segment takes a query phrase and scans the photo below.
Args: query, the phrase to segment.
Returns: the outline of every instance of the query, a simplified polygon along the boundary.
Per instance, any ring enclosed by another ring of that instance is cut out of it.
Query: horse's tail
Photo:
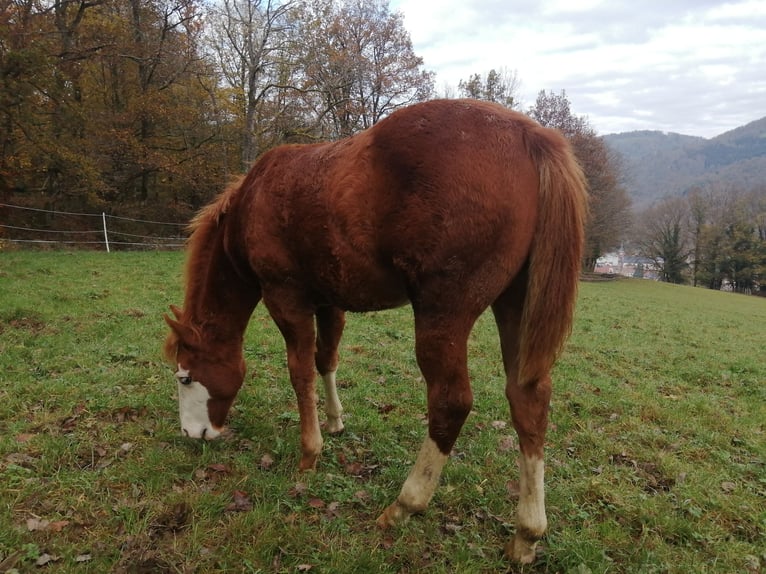
[[[537,224],[529,259],[527,291],[521,320],[519,358],[519,381],[522,385],[535,381],[548,374],[571,331],[584,245],[584,229],[587,212],[587,184],[582,171],[566,139],[559,132],[534,125],[526,134],[526,147],[531,158],[535,161],[539,171],[539,190]]]

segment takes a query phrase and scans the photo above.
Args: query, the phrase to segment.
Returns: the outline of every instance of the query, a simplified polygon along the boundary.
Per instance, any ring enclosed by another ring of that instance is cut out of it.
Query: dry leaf
[[[501,452],[508,452],[515,449],[515,441],[514,437],[510,436],[506,436],[501,438],[499,442],[498,449]]]
[[[77,556],[76,556],[74,560],[77,563],[81,563],[88,562],[92,560],[92,555],[90,554],[82,554]]]
[[[48,521],[35,518],[29,518],[26,522],[27,530],[31,532],[32,531],[36,531],[45,530],[49,523]]]
[[[233,493],[233,502],[227,506],[225,510],[231,512],[243,512],[252,510],[253,504],[248,495],[242,491],[236,489]]]
[[[51,522],[48,526],[48,530],[55,532],[61,532],[62,529],[69,525],[70,522],[66,520],[57,521]]]
[[[325,503],[324,501],[318,498],[312,498],[308,501],[308,505],[313,508],[317,509],[324,508],[326,504]]]
[[[307,485],[304,483],[296,483],[296,485],[288,491],[288,495],[293,498],[297,498],[305,494],[307,490]]]
[[[325,513],[326,517],[329,519],[340,518],[340,511],[339,513],[340,506],[340,502],[334,501],[329,504]]]
[[[494,429],[499,430],[505,429],[507,427],[507,423],[506,421],[496,420],[491,423],[491,425]]]
[[[300,572],[305,572],[309,571],[313,569],[313,565],[307,564],[301,564],[297,566],[297,570]]]
[[[737,485],[733,482],[726,481],[726,482],[721,483],[721,489],[726,493],[730,493],[735,491],[737,487]]]
[[[47,553],[43,553],[36,561],[36,566],[44,566],[52,562],[60,561],[60,556],[52,555]]]
[[[260,462],[260,468],[263,470],[268,470],[272,467],[274,463],[274,459],[271,455],[267,453],[262,456]]]

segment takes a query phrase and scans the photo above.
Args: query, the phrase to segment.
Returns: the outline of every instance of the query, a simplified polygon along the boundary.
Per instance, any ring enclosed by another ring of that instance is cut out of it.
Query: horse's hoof
[[[339,436],[343,434],[345,430],[344,423],[343,425],[342,421],[332,422],[328,421],[326,428],[327,433],[331,436]]]
[[[407,520],[410,514],[410,513],[405,510],[398,501],[395,501],[386,508],[376,521],[377,526],[384,529],[398,525]]]
[[[316,466],[318,458],[318,455],[307,455],[302,457],[299,466],[299,472],[311,472],[316,471]]]
[[[505,556],[511,560],[521,564],[530,564],[534,562],[536,558],[536,549],[537,541],[527,541],[517,534],[506,544],[505,551]]]

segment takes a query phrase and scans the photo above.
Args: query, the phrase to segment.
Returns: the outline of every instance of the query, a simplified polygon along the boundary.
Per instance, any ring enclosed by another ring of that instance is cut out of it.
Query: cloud
[[[524,108],[533,104],[539,90],[566,90],[576,114],[586,115],[600,134],[646,128],[712,137],[766,115],[766,2],[697,0],[628,2],[624,0],[557,0],[508,2],[504,0],[442,0],[436,4],[419,0],[392,0],[390,9],[402,12],[417,54],[424,58],[425,67],[437,72],[437,89],[449,84],[454,87],[472,74],[503,68],[517,71]]]

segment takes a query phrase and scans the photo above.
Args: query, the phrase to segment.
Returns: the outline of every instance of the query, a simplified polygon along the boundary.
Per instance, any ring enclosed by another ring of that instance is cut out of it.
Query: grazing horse
[[[546,530],[543,484],[543,449],[551,390],[550,370],[571,328],[581,259],[587,199],[583,175],[564,137],[520,114],[490,103],[467,100],[436,100],[403,108],[356,136],[330,143],[280,146],[262,155],[245,177],[231,186],[194,218],[188,249],[184,308],[171,307],[175,318],[164,316],[171,330],[164,347],[168,359],[176,366],[181,424],[185,436],[212,439],[221,433],[229,410],[244,379],[243,334],[255,306],[262,299],[285,341],[290,380],[296,394],[300,420],[301,451],[300,470],[314,469],[323,444],[318,415],[314,366],[323,379],[328,432],[344,430],[335,379],[345,311],[373,311],[411,304],[414,316],[417,361],[427,386],[428,434],[396,500],[377,519],[382,528],[397,524],[425,508],[436,489],[442,470],[473,403],[467,368],[467,338],[477,318],[491,305],[499,332],[506,379],[505,391],[520,444],[520,491],[516,533],[505,549],[511,558],[526,564],[535,558],[535,546]]]

